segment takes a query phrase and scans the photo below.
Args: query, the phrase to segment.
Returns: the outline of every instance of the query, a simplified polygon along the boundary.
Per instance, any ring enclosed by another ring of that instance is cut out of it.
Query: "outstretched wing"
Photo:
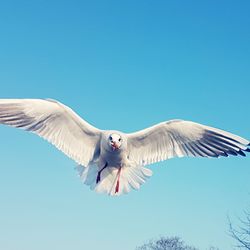
[[[233,155],[240,155],[245,156],[244,150],[250,152],[249,141],[236,135],[214,128],[189,121],[177,120],[171,120],[173,121],[163,122],[149,128],[133,133],[127,135],[129,154],[129,158],[142,165],[150,164],[168,159],[174,157],[192,156],[197,157],[215,157]]]
[[[0,123],[18,128],[22,128],[37,134],[45,139],[54,145],[60,150],[79,164],[86,166],[93,158],[96,148],[99,147],[99,143],[101,131],[92,126],[82,119],[68,107],[54,100],[30,99],[0,99]]]

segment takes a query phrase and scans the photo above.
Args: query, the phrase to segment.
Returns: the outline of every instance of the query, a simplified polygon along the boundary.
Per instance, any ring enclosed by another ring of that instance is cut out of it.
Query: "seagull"
[[[216,157],[234,155],[246,156],[245,152],[250,152],[250,141],[228,132],[215,128],[196,123],[191,121],[179,120],[173,120],[162,122],[150,127],[134,133],[125,133],[114,130],[101,130],[91,125],[80,117],[71,109],[58,101],[49,99],[0,99],[0,123],[35,133],[55,146],[78,164],[76,168],[82,181],[92,189],[99,193],[104,193],[116,196],[130,192],[133,189],[139,189],[142,184],[152,175],[152,171],[144,166],[176,157],[182,157],[186,156],[197,157]]]

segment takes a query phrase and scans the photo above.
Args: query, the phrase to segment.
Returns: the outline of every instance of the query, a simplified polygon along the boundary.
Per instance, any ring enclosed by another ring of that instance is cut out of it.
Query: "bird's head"
[[[108,138],[108,142],[112,150],[115,151],[121,148],[123,141],[122,136],[120,134],[116,133],[111,133],[113,134],[110,134]]]

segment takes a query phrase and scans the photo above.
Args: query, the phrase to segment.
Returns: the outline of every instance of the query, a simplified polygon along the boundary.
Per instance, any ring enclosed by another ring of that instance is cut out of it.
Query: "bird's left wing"
[[[168,159],[174,157],[192,156],[197,157],[215,157],[233,155],[240,155],[245,156],[244,150],[250,152],[249,145],[250,147],[249,141],[236,135],[214,128],[188,121],[178,120],[171,120],[173,121],[163,122],[143,130],[133,133],[127,135],[128,149],[129,159],[134,160],[138,164],[145,165]]]
[[[73,110],[59,102],[53,100],[31,99],[0,99],[0,123],[18,128],[21,128],[39,135],[51,143],[79,164],[86,166],[93,158],[96,148],[99,147],[99,143],[101,132],[102,131],[89,124],[77,115]]]

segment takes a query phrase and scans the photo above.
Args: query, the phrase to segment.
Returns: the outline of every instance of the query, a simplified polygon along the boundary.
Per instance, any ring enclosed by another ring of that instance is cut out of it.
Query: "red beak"
[[[111,142],[111,144],[113,151],[118,149],[119,147],[115,142]]]

